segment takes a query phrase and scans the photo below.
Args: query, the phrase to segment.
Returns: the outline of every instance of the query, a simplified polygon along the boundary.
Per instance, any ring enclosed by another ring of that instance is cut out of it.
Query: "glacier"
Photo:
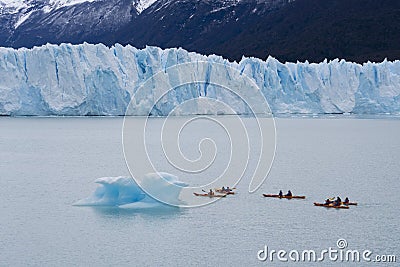
[[[211,73],[190,69],[182,73],[167,73],[168,68],[177,64],[203,62],[211,67],[216,64],[232,68],[253,80],[267,100],[274,114],[334,114],[339,113],[366,114],[400,114],[400,61],[384,61],[380,63],[369,63],[359,64],[337,59],[318,63],[301,62],[291,63],[282,63],[270,56],[265,60],[245,57],[239,62],[230,62],[217,55],[202,55],[179,48],[164,49],[149,46],[143,49],[137,49],[129,45],[125,46],[117,44],[111,47],[100,44],[83,43],[79,45],[64,44],[58,45],[49,44],[29,49],[0,48],[0,115],[9,116],[119,116],[124,115],[131,99],[140,86],[152,79],[153,75],[162,71],[166,72],[164,83],[171,88],[177,87],[183,75],[201,76],[206,81]],[[236,113],[245,114],[249,111],[244,104],[222,88],[208,84],[196,85],[173,91],[155,105],[153,115],[167,115],[178,105],[190,99],[207,97],[219,100],[235,107]],[[225,84],[233,77],[227,72],[218,74],[218,78]],[[157,82],[147,95],[136,96],[148,100],[157,92]],[[137,107],[128,115],[141,115],[142,107]],[[138,105],[150,105],[152,101],[137,101]],[[242,88],[244,95],[248,88]],[[250,89],[248,94],[254,93]]]

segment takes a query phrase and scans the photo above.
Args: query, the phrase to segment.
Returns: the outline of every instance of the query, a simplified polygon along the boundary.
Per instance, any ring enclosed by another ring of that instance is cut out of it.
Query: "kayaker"
[[[335,206],[340,206],[342,203],[342,201],[340,197],[338,196],[335,202]]]
[[[350,202],[348,197],[346,197],[344,202],[342,203],[347,204]]]
[[[292,196],[292,191],[291,193],[290,189],[286,195],[287,196]]]
[[[233,191],[228,187],[230,186],[227,186],[226,191],[228,192]]]
[[[282,190],[280,190],[279,193],[279,197],[282,197],[283,195]]]
[[[224,186],[223,186],[221,190],[223,192],[227,191],[226,190]]]
[[[325,205],[329,205],[333,203],[332,202],[328,197],[325,201]]]
[[[214,194],[214,192],[212,190],[211,188],[208,194],[209,196],[213,196]]]

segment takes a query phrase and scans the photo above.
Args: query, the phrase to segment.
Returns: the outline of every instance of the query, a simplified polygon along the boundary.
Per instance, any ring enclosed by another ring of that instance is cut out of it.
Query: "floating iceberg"
[[[162,49],[155,47],[147,47],[141,50],[130,46],[116,45],[110,48],[101,44],[93,45],[85,43],[80,45],[63,44],[59,45],[46,45],[29,49],[0,48],[0,115],[69,115],[73,116],[98,115],[124,115],[131,99],[140,86],[149,81],[153,88],[148,94],[139,96],[141,100],[131,115],[140,115],[141,105],[152,105],[153,96],[160,84],[151,80],[154,74],[164,71],[168,74],[162,82],[164,86],[176,89],[154,106],[154,115],[166,115],[178,105],[188,100],[203,97],[213,98],[235,107],[237,113],[247,113],[245,106],[228,92],[211,84],[193,84],[182,89],[174,87],[189,74],[195,79],[207,80],[212,73],[212,66],[217,63],[237,71],[253,80],[267,100],[273,113],[302,113],[309,114],[342,113],[371,114],[385,113],[400,114],[400,61],[358,64],[336,59],[319,63],[282,63],[269,56],[265,61],[255,58],[244,58],[239,62],[230,62],[216,55],[205,56],[180,49]],[[190,69],[181,73],[167,73],[169,67],[179,64],[206,62],[210,71]],[[232,77],[227,72],[218,74],[222,84],[227,84]],[[182,114],[197,112],[181,110]],[[248,88],[241,88],[245,94]]]
[[[143,191],[131,177],[119,176],[121,177],[105,177],[96,179],[95,183],[100,184],[92,195],[73,204],[76,206],[116,206],[122,208],[146,208],[159,207],[165,205],[151,197]],[[143,180],[146,184],[146,186],[156,188],[160,194],[167,197],[171,203],[180,204],[179,196],[180,192],[176,187],[169,186],[172,184],[178,185],[181,187],[188,186],[185,183],[178,181],[176,176],[166,173],[160,172],[158,173],[151,173],[146,175]]]

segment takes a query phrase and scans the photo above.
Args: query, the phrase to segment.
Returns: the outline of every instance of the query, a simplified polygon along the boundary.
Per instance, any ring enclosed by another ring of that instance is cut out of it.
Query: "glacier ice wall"
[[[110,48],[100,44],[94,45],[85,43],[80,45],[48,45],[27,49],[0,48],[0,115],[69,115],[73,116],[90,115],[124,115],[130,99],[139,87],[154,74],[178,63],[196,62],[219,63],[237,70],[253,79],[263,93],[274,113],[303,113],[308,114],[341,113],[372,114],[383,113],[400,114],[400,61],[358,64],[340,60],[326,61],[319,63],[281,63],[270,56],[265,61],[254,58],[244,58],[239,62],[229,62],[221,57],[213,55],[205,56],[180,49],[162,49],[155,47],[150,47],[140,50],[130,46],[116,45]],[[156,115],[166,115],[178,104],[188,99],[206,96],[225,101],[236,101],[231,95],[217,87],[203,86],[191,86],[182,91],[177,91],[171,94],[162,102],[156,105]],[[167,76],[165,82],[172,86],[179,83],[180,76],[186,73]],[[246,113],[245,107],[236,104],[238,112]],[[221,75],[221,79],[230,79],[229,75]]]

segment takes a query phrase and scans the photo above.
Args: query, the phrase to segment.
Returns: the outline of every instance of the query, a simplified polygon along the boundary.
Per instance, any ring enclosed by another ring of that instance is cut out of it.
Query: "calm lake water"
[[[276,118],[277,134],[277,148],[275,160],[269,176],[260,189],[254,194],[247,193],[248,181],[244,181],[238,185],[237,195],[200,208],[182,209],[173,208],[163,209],[127,210],[110,207],[75,207],[73,203],[91,194],[97,186],[92,182],[98,177],[129,175],[123,155],[121,137],[122,118],[0,118],[0,266],[111,266],[189,266],[202,265],[261,266],[274,265],[285,266],[289,264],[257,260],[257,252],[267,245],[270,249],[299,250],[313,249],[317,251],[336,246],[336,240],[346,238],[349,249],[370,250],[375,254],[398,254],[400,246],[399,220],[400,182],[400,120],[387,118],[375,119],[331,118]],[[360,204],[347,210],[335,210],[312,206],[313,202],[339,195],[356,201]],[[307,196],[306,200],[267,199],[262,197],[261,193],[277,193],[280,189]],[[343,266],[345,264],[326,261],[315,265]],[[305,263],[292,263],[297,266],[310,265]]]

